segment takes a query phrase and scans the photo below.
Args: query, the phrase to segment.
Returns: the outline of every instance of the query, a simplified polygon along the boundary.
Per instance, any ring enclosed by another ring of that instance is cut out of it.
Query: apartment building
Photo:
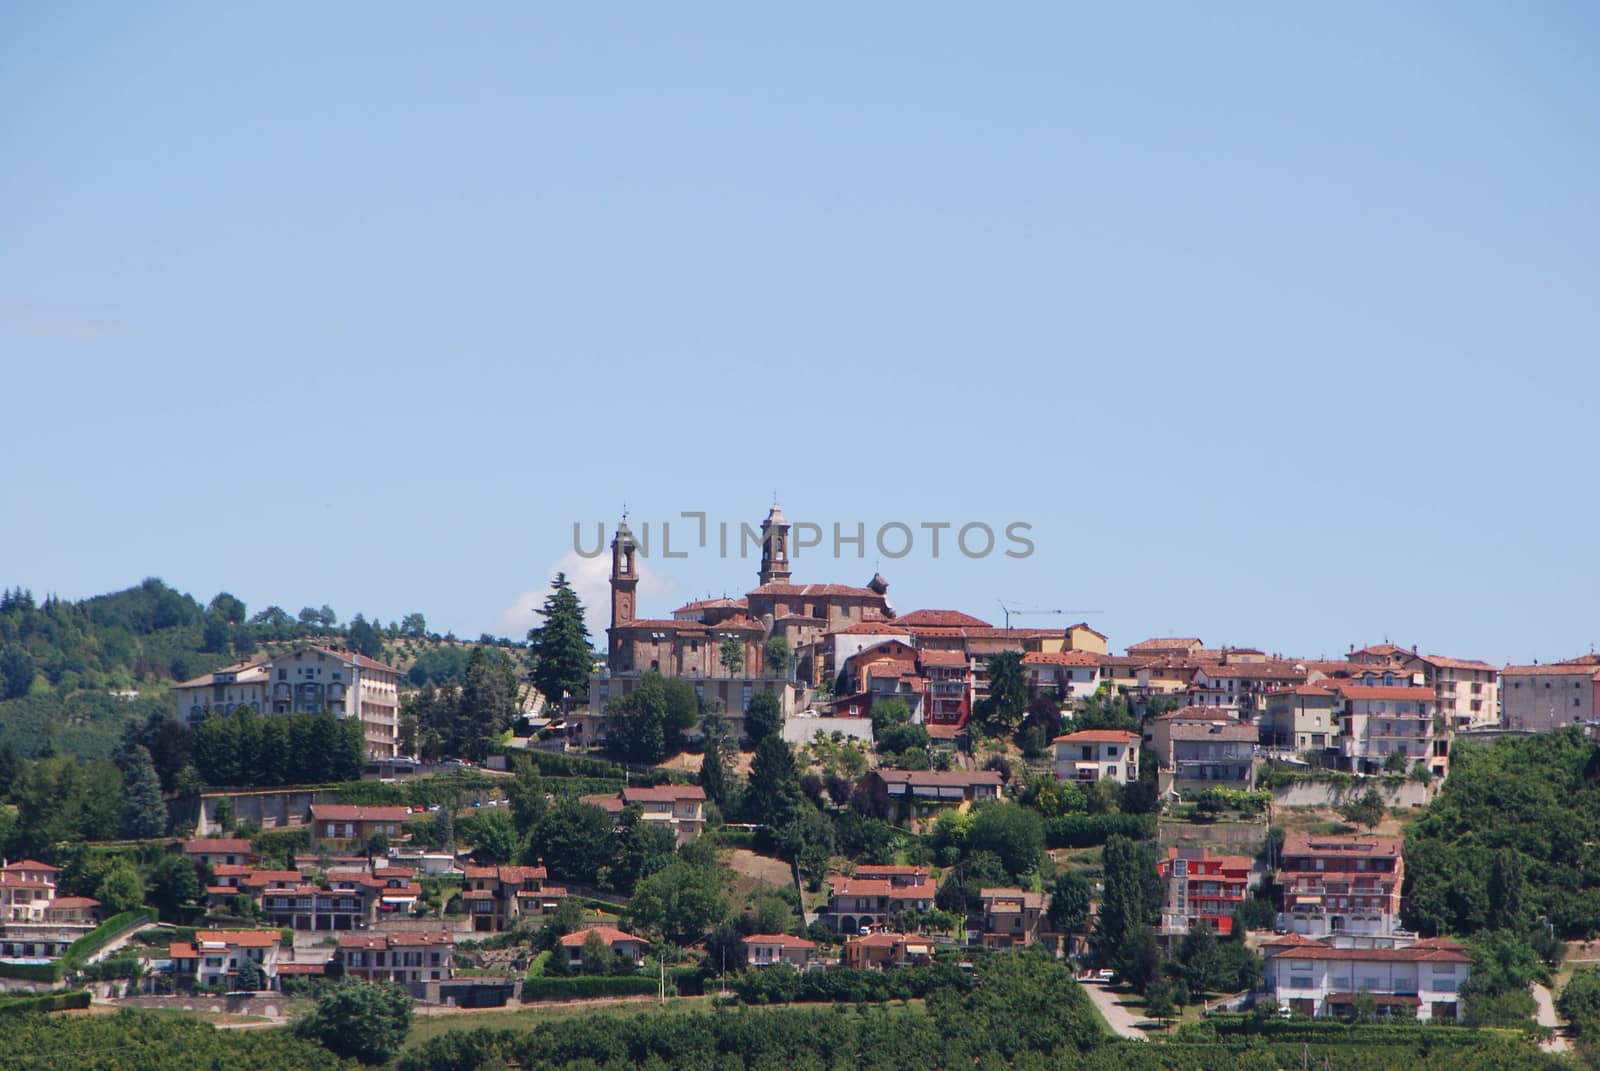
[[[1031,946],[1037,941],[1045,905],[1043,893],[1023,890],[1015,887],[984,888],[980,889],[979,912],[981,919],[980,945],[987,948],[1000,949]]]
[[[1255,753],[1260,735],[1256,725],[1233,722],[1206,722],[1180,721],[1170,725],[1165,734],[1169,742],[1165,751],[1157,750],[1157,757],[1163,769],[1170,771],[1172,788],[1182,794],[1201,792],[1208,788],[1224,788],[1245,791],[1254,790],[1256,782]]]
[[[220,866],[246,866],[258,861],[249,839],[216,837],[192,839],[181,843],[181,850],[185,857],[198,864],[214,868]]]
[[[1407,663],[1421,668],[1425,686],[1433,689],[1439,712],[1451,727],[1457,730],[1492,727],[1499,723],[1499,670],[1482,661],[1459,659],[1442,656],[1412,654]]]
[[[395,758],[398,754],[399,696],[400,671],[357,653],[308,644],[279,655],[232,665],[173,686],[178,719],[192,725],[211,712],[228,714],[248,705],[263,715],[318,714],[331,711],[342,719],[357,718],[362,722],[368,755],[373,758]]]
[[[641,809],[642,821],[662,824],[671,831],[680,846],[698,838],[704,827],[706,794],[701,786],[666,784],[652,787],[627,786],[621,792],[622,806],[638,805]]]
[[[1330,681],[1323,680],[1274,691],[1265,697],[1263,713],[1258,720],[1260,741],[1264,746],[1303,752],[1319,752],[1339,745],[1339,720],[1340,701]]]
[[[1080,651],[1032,652],[1024,654],[1022,661],[1023,670],[1030,693],[1034,695],[1053,692],[1065,700],[1087,699],[1097,693],[1101,680],[1101,656],[1090,652]]]
[[[1183,699],[1191,705],[1209,707],[1234,713],[1248,720],[1260,713],[1267,698],[1276,691],[1305,683],[1308,673],[1303,665],[1289,661],[1258,659],[1254,653],[1239,654],[1229,651],[1223,653],[1221,661],[1198,666],[1192,675]]]
[[[857,876],[834,878],[830,884],[830,902],[821,919],[835,932],[851,934],[888,923],[906,910],[931,911],[936,890],[928,868],[857,868]]]
[[[1298,1014],[1320,1017],[1353,1015],[1358,994],[1370,994],[1380,1016],[1392,1016],[1403,1006],[1419,1021],[1457,1021],[1465,1015],[1460,990],[1470,974],[1471,959],[1464,946],[1445,938],[1430,938],[1398,947],[1350,947],[1332,942],[1317,942],[1293,933],[1265,945],[1265,985],[1277,1002]]]
[[[1341,763],[1345,769],[1365,773],[1381,772],[1392,754],[1400,754],[1408,771],[1416,762],[1423,762],[1435,776],[1444,776],[1448,769],[1448,737],[1436,737],[1435,720],[1437,705],[1433,689],[1419,685],[1341,684],[1335,688],[1339,701]]]
[[[1214,856],[1205,848],[1196,849],[1168,846],[1166,858],[1157,861],[1157,870],[1165,888],[1159,933],[1165,938],[1180,937],[1201,923],[1207,923],[1220,935],[1232,934],[1233,914],[1248,894],[1252,861],[1246,856]]]
[[[308,881],[297,872],[256,872],[242,879],[241,888],[254,896],[273,925],[299,930],[337,932],[358,930],[376,923],[387,881],[360,871],[328,872],[325,885]]]
[[[463,897],[475,932],[495,932],[511,928],[521,919],[539,917],[558,908],[567,895],[566,888],[548,884],[548,870],[543,866],[469,866],[465,868]]]
[[[972,803],[999,798],[1002,785],[999,773],[988,770],[915,771],[880,769],[867,772],[862,779],[862,786],[876,813],[892,821],[903,823],[914,823],[952,807],[962,808]]]
[[[1505,667],[1501,672],[1499,695],[1502,707],[1504,729],[1547,732],[1573,725],[1594,725],[1600,705],[1600,664],[1585,660],[1579,661]]]
[[[428,982],[450,981],[454,976],[454,934],[442,931],[417,931],[413,932],[360,933],[340,935],[333,959],[345,977],[371,982],[391,982],[403,985],[416,997],[424,994]]]
[[[194,985],[225,984],[231,988],[237,985],[240,967],[247,959],[263,970],[269,989],[277,989],[281,934],[271,930],[201,930],[196,932],[192,942],[174,942],[168,946],[168,958],[172,961],[174,978],[187,980]]]
[[[1402,932],[1399,919],[1404,872],[1402,841],[1398,838],[1370,836],[1316,836],[1296,832],[1285,839],[1276,875],[1280,898],[1278,928],[1313,938],[1340,935],[1386,938]]]
[[[1123,784],[1138,781],[1140,737],[1138,733],[1119,730],[1082,730],[1057,737],[1051,741],[1056,779],[1087,783],[1107,779]]]

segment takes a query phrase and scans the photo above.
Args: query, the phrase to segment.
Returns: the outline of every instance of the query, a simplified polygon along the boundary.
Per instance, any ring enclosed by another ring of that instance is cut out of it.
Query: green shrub
[[[623,976],[573,977],[531,977],[524,980],[521,997],[523,1001],[550,999],[585,999],[610,996],[652,995],[658,992],[659,982],[657,978],[640,975]]]
[[[21,996],[10,996],[0,997],[0,1015],[15,1015],[33,1012],[47,1012],[84,1009],[90,1005],[90,993],[85,990],[68,990],[56,992]]]

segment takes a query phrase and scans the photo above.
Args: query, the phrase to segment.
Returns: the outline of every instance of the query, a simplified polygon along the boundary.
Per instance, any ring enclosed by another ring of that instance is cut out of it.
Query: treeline
[[[359,778],[367,760],[364,727],[360,718],[341,719],[332,713],[263,716],[247,705],[230,714],[209,713],[194,729],[191,746],[194,767],[205,784],[220,786],[270,786],[352,780]]]
[[[299,1039],[285,1030],[220,1031],[201,1021],[172,1015],[122,1011],[110,1016],[51,1016],[32,1014],[7,1017],[0,1035],[0,1071],[37,1071],[42,1068],[71,1068],[75,1071],[150,1071],[162,1068],[228,1067],[229,1071],[354,1071],[360,1064],[341,1060],[315,1041]]]

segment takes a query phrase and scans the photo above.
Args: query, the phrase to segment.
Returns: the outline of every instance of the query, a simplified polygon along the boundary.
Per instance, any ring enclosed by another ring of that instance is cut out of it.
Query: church
[[[637,544],[624,518],[612,539],[611,602],[607,666],[611,678],[635,677],[652,670],[668,677],[772,679],[791,680],[803,688],[816,686],[828,668],[816,654],[824,636],[862,623],[888,621],[895,615],[887,600],[887,583],[876,574],[864,588],[838,584],[793,584],[790,579],[790,524],[775,503],[761,526],[761,556],[757,586],[741,598],[702,599],[680,606],[666,619],[637,618]],[[788,666],[767,666],[767,642],[776,637],[786,641],[792,658]],[[723,663],[723,645],[731,638],[738,646],[740,657],[730,666]]]

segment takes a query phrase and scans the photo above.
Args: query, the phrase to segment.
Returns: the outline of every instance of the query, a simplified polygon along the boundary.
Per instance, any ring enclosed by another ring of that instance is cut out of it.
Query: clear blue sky
[[[760,519],[776,491],[790,517],[821,522],[1029,521],[1037,550],[1029,560],[912,556],[880,564],[897,608],[957,607],[1000,621],[997,601],[1089,610],[1115,646],[1167,633],[1315,656],[1383,638],[1491,661],[1565,658],[1600,640],[1597,482],[1600,16],[1592,4],[1033,6],[714,7],[354,4],[329,7],[29,2],[0,11],[0,581],[78,598],[157,575],[203,599],[226,587],[254,608],[324,603],[387,620],[421,609],[434,628],[521,634],[528,606],[572,543],[572,522],[706,510],[714,520]],[[679,562],[652,561],[641,609],[661,616],[689,595],[748,589],[756,566],[700,552]],[[796,580],[866,581],[878,553],[800,560]]]

